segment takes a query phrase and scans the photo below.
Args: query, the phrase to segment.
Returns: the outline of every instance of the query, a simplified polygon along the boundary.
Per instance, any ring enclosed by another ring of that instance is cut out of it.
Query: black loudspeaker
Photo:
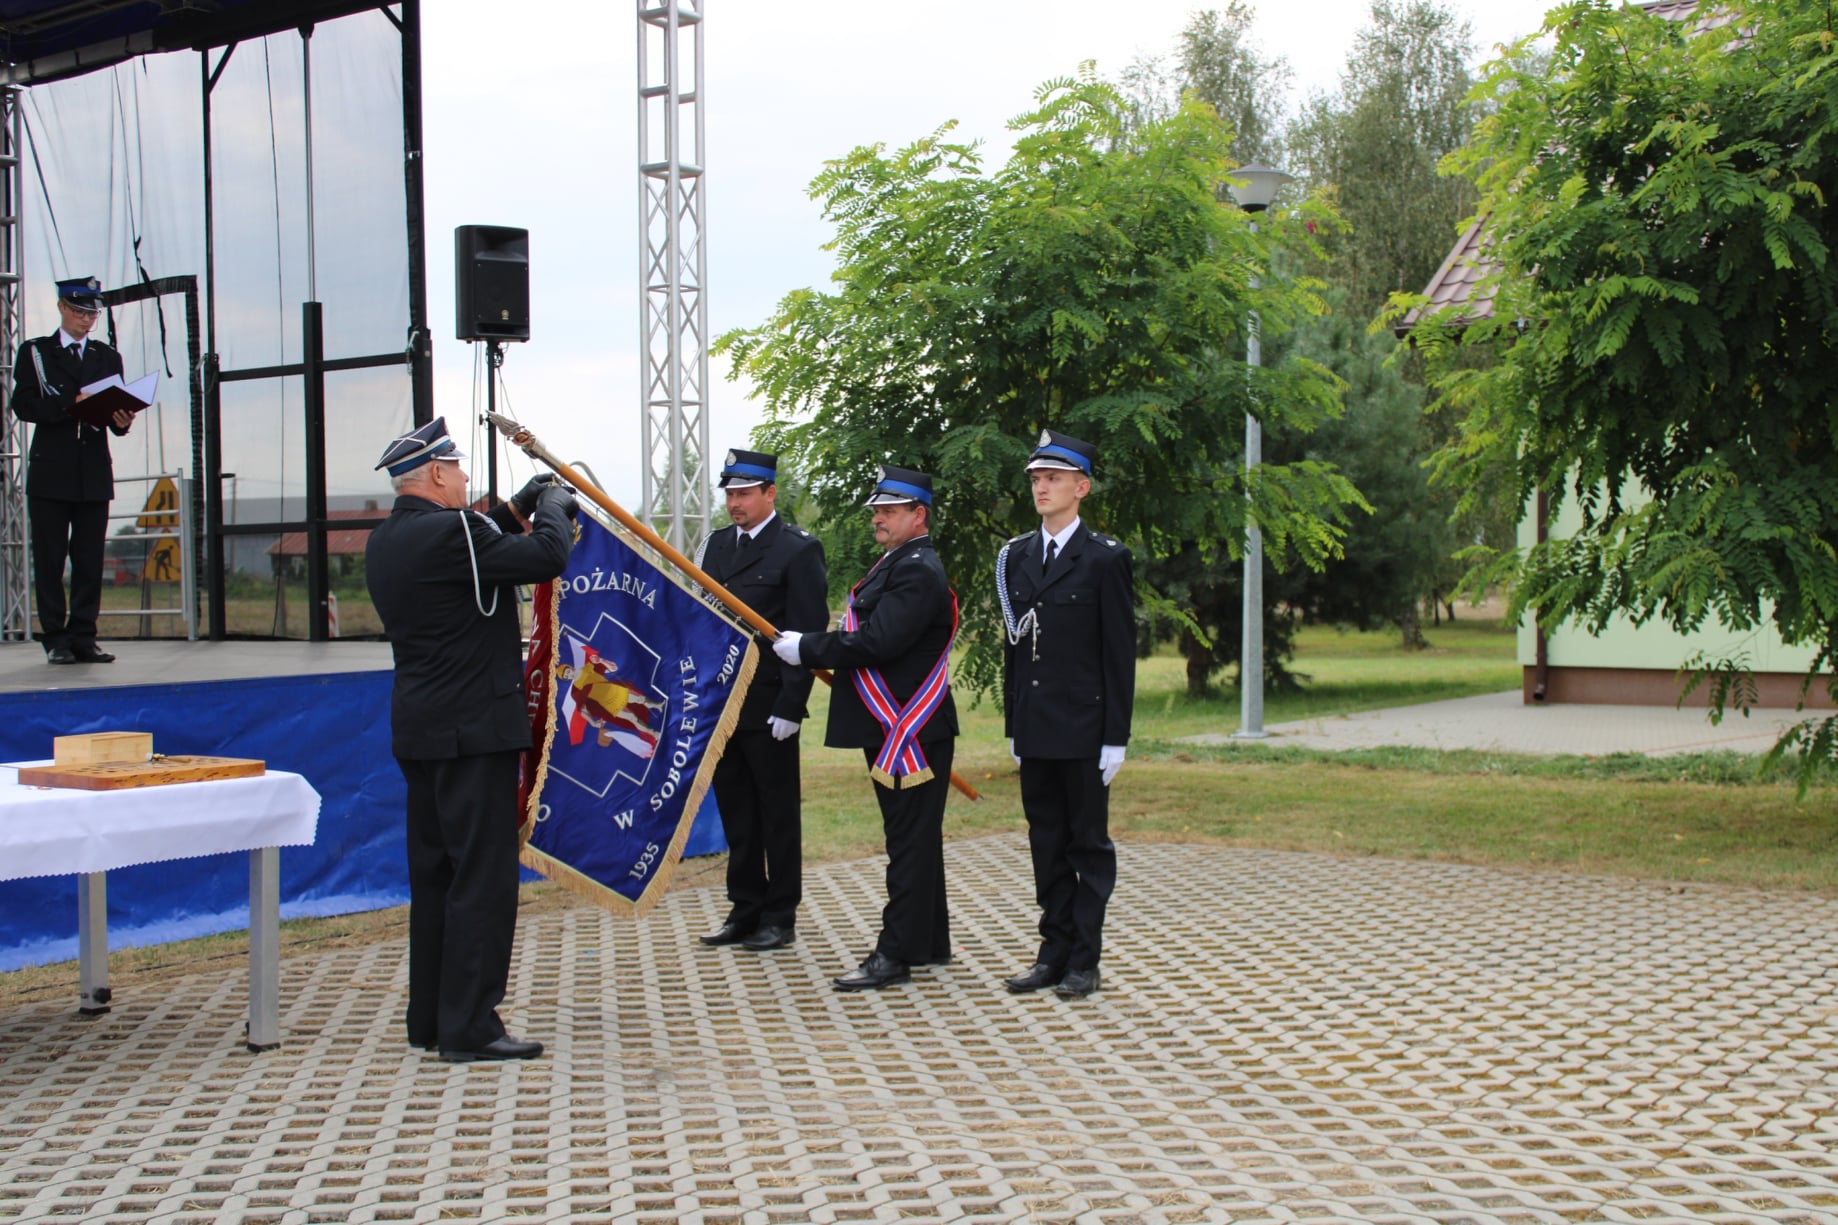
[[[482,225],[463,225],[455,228],[455,267],[456,337],[463,341],[527,341],[530,336],[529,285],[529,237],[527,229]]]

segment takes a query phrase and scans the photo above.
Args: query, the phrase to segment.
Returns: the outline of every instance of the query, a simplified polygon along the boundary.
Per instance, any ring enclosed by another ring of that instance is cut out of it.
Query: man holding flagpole
[[[948,659],[958,626],[958,606],[930,537],[933,497],[931,477],[916,471],[886,466],[865,506],[871,510],[875,539],[886,551],[851,592],[839,630],[809,634],[785,629],[774,643],[774,652],[785,663],[836,670],[825,742],[830,747],[862,749],[875,785],[888,855],[887,901],[876,947],[856,969],[833,980],[838,991],[873,990],[910,980],[912,966],[947,964],[951,955],[942,845],[942,825],[958,726],[948,681]]]
[[[392,748],[407,785],[407,853],[410,890],[407,1034],[409,1042],[453,1062],[534,1058],[543,1044],[510,1036],[496,1010],[505,995],[514,940],[519,878],[518,785],[520,755],[532,742],[522,682],[523,657],[516,585],[551,581],[563,572],[574,544],[575,499],[566,487],[540,475],[488,516],[469,510],[468,475],[442,417],[391,441],[378,463],[398,495],[388,519],[371,534],[366,551],[366,582],[393,652]]]

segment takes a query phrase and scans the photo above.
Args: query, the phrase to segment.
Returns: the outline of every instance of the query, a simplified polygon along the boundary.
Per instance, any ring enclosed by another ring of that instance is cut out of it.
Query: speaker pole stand
[[[498,501],[496,430],[490,419],[496,412],[496,389],[498,374],[504,359],[504,347],[496,340],[487,340],[487,416],[485,421],[487,462],[487,491],[492,505]]]

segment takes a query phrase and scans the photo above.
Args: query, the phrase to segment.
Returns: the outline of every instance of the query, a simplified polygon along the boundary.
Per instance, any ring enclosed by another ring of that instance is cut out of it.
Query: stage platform
[[[391,670],[391,647],[383,641],[326,642],[266,641],[193,642],[169,639],[104,640],[101,646],[119,656],[113,664],[48,665],[38,643],[0,644],[0,694],[33,693],[54,690],[93,690],[134,686]]]
[[[119,657],[115,663],[50,666],[36,642],[0,645],[0,762],[50,759],[56,735],[115,730],[149,732],[159,753],[260,758],[272,768],[301,774],[320,794],[322,803],[315,845],[288,849],[280,859],[283,919],[376,909],[406,903],[403,779],[390,752],[389,709],[393,669],[389,645],[378,641],[327,642],[267,641],[201,642],[127,638],[102,643]],[[158,943],[247,927],[247,890],[209,860],[181,860],[112,872],[108,881],[109,932],[116,948]],[[0,971],[77,956],[76,878],[31,878],[0,884]],[[711,792],[699,813],[684,853],[697,856],[726,850]]]

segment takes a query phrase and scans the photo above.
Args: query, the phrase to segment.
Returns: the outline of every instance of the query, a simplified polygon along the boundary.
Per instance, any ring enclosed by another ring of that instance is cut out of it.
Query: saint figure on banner
[[[570,684],[561,696],[561,710],[571,745],[581,745],[589,725],[596,729],[596,743],[602,748],[618,746],[646,761],[654,755],[658,739],[652,716],[663,711],[665,703],[648,697],[641,689],[617,676],[618,664],[571,634],[567,640],[572,661],[557,668],[557,676]]]

